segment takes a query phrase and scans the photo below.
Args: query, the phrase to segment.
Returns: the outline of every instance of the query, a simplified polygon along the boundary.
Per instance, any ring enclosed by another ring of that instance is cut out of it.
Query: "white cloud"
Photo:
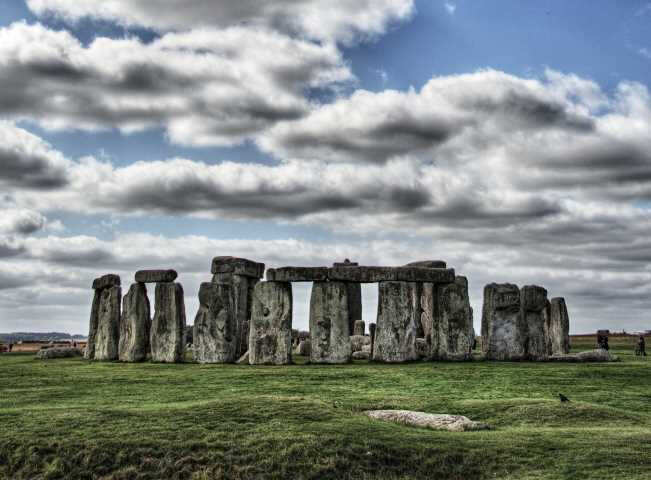
[[[644,57],[651,60],[651,49],[649,49],[645,47],[638,49],[638,53]]]
[[[297,118],[307,113],[311,106],[304,96],[307,89],[329,89],[354,79],[335,45],[314,43],[291,38],[262,28],[234,27],[222,30],[202,29],[184,33],[169,33],[148,44],[134,38],[118,39],[98,38],[86,47],[66,31],[54,31],[37,24],[16,23],[0,30],[0,114],[10,118],[30,120],[50,129],[83,129],[118,128],[124,132],[163,126],[174,143],[199,146],[235,144],[255,135],[281,119]]]
[[[203,27],[216,27],[221,28],[242,24],[264,26],[302,35],[316,40],[339,41],[349,44],[357,40],[383,34],[391,23],[409,19],[414,10],[414,0],[329,0],[326,4],[319,0],[278,0],[263,2],[255,0],[217,0],[194,0],[190,2],[179,0],[27,0],[27,5],[37,15],[53,13],[72,21],[85,17],[97,18],[125,24],[149,27],[160,30],[186,30]]]
[[[457,5],[450,2],[445,2],[444,5],[445,8],[450,15],[454,15],[456,11]]]

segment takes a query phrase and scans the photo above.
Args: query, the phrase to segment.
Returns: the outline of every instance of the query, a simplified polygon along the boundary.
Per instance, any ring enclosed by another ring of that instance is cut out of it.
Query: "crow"
[[[570,401],[569,398],[564,395],[560,393],[558,395],[561,402],[568,402]]]

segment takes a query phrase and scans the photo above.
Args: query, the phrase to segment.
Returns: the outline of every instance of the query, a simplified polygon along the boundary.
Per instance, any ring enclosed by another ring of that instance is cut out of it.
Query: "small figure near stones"
[[[637,356],[646,356],[645,345],[645,339],[643,335],[640,335],[638,340],[637,345],[635,352],[636,357]]]
[[[609,330],[598,330],[597,333],[597,347],[598,349],[609,350],[608,340],[609,334]]]

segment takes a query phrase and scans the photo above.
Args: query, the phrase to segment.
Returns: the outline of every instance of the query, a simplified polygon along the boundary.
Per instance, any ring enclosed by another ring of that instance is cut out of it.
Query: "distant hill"
[[[0,333],[0,342],[7,343],[15,343],[19,341],[54,341],[77,340],[84,340],[88,337],[78,334],[72,335],[68,333],[56,332],[14,332],[10,333]]]

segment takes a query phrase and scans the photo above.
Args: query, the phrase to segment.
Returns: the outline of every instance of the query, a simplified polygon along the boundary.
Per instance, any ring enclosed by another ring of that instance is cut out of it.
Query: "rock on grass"
[[[485,430],[489,428],[487,425],[472,421],[465,416],[442,414],[431,414],[423,412],[404,410],[373,410],[365,412],[370,418],[419,427],[428,428],[435,430],[442,430],[458,432],[464,431]]]

